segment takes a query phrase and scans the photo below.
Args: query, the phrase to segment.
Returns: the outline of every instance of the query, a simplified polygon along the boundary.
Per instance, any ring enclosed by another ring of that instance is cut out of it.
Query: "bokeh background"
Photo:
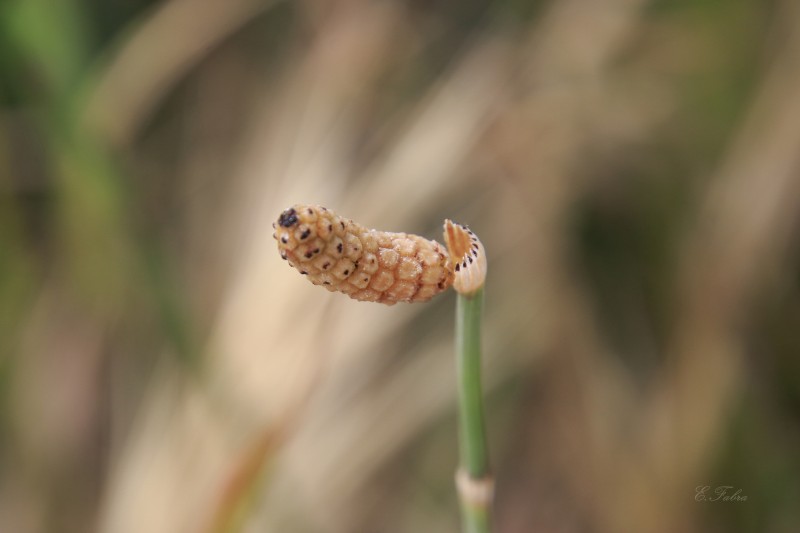
[[[459,530],[453,475],[456,463],[452,293],[423,304],[388,307],[358,302],[315,288],[279,259],[270,226],[284,206],[317,202],[372,227],[439,238],[445,216],[471,225],[490,253],[484,337],[489,440],[497,485],[495,523],[497,532],[800,532],[800,5],[794,0],[501,0],[495,1],[7,0],[0,5],[0,532],[455,532]],[[747,501],[695,501],[698,486],[729,486]]]

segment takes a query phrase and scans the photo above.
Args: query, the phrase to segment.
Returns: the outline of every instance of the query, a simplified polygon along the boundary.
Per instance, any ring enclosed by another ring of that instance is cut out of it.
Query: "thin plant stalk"
[[[490,516],[493,485],[489,468],[481,379],[481,319],[483,300],[483,287],[470,294],[458,293],[456,311],[456,353],[458,377],[459,423],[459,444],[460,454],[459,469],[456,475],[457,486],[459,493],[464,531],[468,533],[489,533]]]

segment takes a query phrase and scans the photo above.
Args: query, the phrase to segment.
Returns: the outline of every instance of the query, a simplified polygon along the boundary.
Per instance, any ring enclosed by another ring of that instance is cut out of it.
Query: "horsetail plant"
[[[455,478],[461,506],[464,531],[468,533],[488,533],[490,529],[490,514],[493,495],[493,481],[489,469],[481,383],[481,317],[487,262],[483,245],[474,233],[466,227],[448,220],[444,224],[445,246],[416,235],[373,230],[340,216],[321,206],[296,205],[283,211],[273,226],[281,257],[313,283],[362,301],[370,301],[393,305],[398,302],[424,302],[451,286],[457,291],[456,322],[456,362],[458,378],[459,428],[459,465]]]

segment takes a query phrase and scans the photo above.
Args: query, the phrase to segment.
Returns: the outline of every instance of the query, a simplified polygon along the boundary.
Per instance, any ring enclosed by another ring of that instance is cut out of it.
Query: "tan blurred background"
[[[439,238],[444,217],[468,223],[490,253],[484,339],[490,448],[497,483],[495,529],[499,533],[800,532],[800,10],[795,0],[302,1],[234,0],[9,0],[0,5],[0,532],[458,532],[458,513],[452,478],[456,463],[452,293],[425,304],[385,306],[362,303],[315,288],[279,259],[270,225],[283,208],[296,202],[319,203],[372,227]],[[726,488],[747,501],[697,501],[697,487]]]

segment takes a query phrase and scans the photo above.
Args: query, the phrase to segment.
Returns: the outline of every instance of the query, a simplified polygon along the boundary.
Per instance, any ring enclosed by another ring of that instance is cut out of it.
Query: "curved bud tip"
[[[484,285],[487,271],[487,261],[484,247],[476,235],[465,226],[455,223],[448,219],[444,224],[444,238],[449,254],[454,276],[453,287],[459,293],[467,295],[474,293]]]

